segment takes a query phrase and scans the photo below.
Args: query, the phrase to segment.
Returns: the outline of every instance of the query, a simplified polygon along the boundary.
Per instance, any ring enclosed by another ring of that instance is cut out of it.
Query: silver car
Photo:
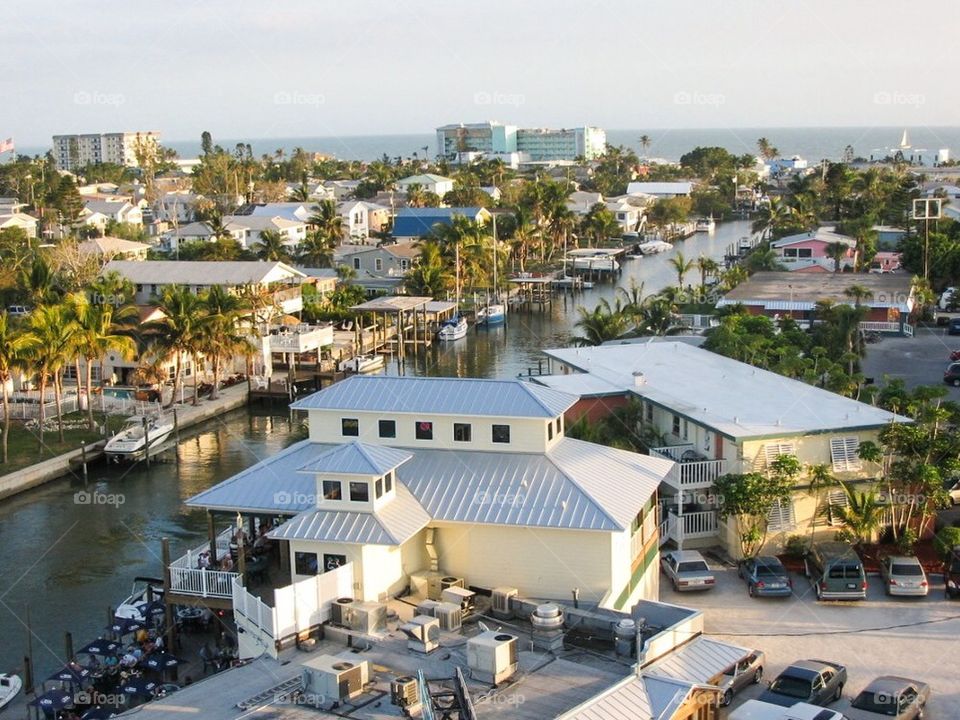
[[[883,579],[887,594],[893,596],[927,596],[929,588],[927,578],[921,564],[917,558],[912,556],[889,556],[882,559],[880,563],[880,573]]]
[[[896,676],[883,676],[877,678],[867,685],[865,689],[859,693],[845,712],[846,717],[852,720],[878,720],[883,717],[899,720],[917,720],[923,716],[923,711],[930,695],[930,687],[925,683]]]
[[[702,555],[696,551],[678,551],[668,552],[661,557],[661,568],[670,580],[675,590],[679,592],[712,589],[715,584],[715,578]]]
[[[722,690],[721,706],[728,706],[732,700],[734,695],[749,685],[760,683],[763,679],[765,655],[761,651],[755,650],[750,653],[725,669],[722,675],[712,683],[718,686]]]

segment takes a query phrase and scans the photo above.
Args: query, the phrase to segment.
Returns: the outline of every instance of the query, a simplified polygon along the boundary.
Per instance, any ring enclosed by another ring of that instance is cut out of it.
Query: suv
[[[960,596],[960,547],[954,547],[949,558],[946,562],[944,575],[945,583],[945,591],[946,597],[951,599]]]
[[[818,600],[855,600],[866,599],[867,589],[867,582],[862,562],[850,545],[837,542],[814,543],[804,560],[805,573],[813,585]]]

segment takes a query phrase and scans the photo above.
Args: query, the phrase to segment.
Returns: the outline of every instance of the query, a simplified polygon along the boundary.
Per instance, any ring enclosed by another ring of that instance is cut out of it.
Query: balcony
[[[651,456],[674,461],[676,463],[666,478],[667,483],[677,490],[701,489],[712,486],[717,478],[725,473],[725,459],[716,459],[712,460],[705,458],[695,450],[693,444],[672,445],[648,449]]]
[[[184,555],[171,562],[169,567],[170,577],[170,588],[173,593],[198,597],[228,599],[232,598],[234,578],[239,577],[239,573],[213,569],[229,554],[232,535],[236,532],[234,528],[227,528],[216,539],[217,558],[215,562],[211,562],[211,569],[199,568],[201,554],[210,550],[209,542],[190,550]]]
[[[675,542],[680,549],[685,541],[719,537],[720,527],[719,518],[716,510],[705,510],[679,515],[672,513],[667,513],[660,526],[660,544],[662,545],[669,540]]]
[[[275,305],[282,313],[290,314],[302,311],[303,307],[302,292],[300,286],[294,286],[285,289],[279,290],[273,293],[272,298]]]
[[[269,338],[270,351],[277,353],[295,353],[314,352],[325,346],[332,345],[334,341],[334,332],[332,324],[319,326],[301,325],[293,327],[284,327],[271,331]]]

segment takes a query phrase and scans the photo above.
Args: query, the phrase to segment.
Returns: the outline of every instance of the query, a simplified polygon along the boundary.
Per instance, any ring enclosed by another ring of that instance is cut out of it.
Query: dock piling
[[[145,415],[142,419],[142,423],[144,434],[144,454],[147,467],[150,467],[150,446],[148,426],[148,420]]]
[[[88,478],[88,472],[86,450],[86,444],[82,441],[80,447],[81,453],[82,473],[85,485]]]
[[[75,657],[73,643],[72,633],[68,631],[65,634],[65,657],[68,663],[74,661]]]

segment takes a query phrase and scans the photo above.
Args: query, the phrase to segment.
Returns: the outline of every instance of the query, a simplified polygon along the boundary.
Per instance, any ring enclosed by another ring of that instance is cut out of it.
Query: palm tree
[[[621,337],[627,329],[627,320],[620,306],[611,306],[607,299],[603,299],[591,312],[582,306],[577,307],[579,318],[575,325],[582,331],[582,335],[575,336],[571,338],[575,345],[584,346],[596,346],[608,341]]]
[[[15,326],[6,311],[0,311],[0,384],[2,384],[2,396],[4,420],[2,439],[2,461],[5,465],[8,461],[8,440],[11,423],[8,386],[12,379],[14,371],[25,369],[27,359],[34,343],[35,339],[32,335]]]
[[[333,254],[335,243],[331,244],[329,238],[319,230],[312,230],[306,233],[305,240],[299,244],[297,260],[300,264],[306,267],[332,268],[334,258]]]
[[[36,254],[29,266],[22,269],[20,277],[20,285],[26,289],[28,301],[31,305],[37,306],[54,300],[56,296],[55,284],[56,280],[55,274],[43,255]]]
[[[518,264],[520,272],[525,272],[525,264],[531,248],[536,244],[537,230],[531,212],[526,207],[520,206],[515,209],[514,215],[515,221],[512,236],[510,242],[513,254]]]
[[[771,142],[765,137],[760,137],[757,142],[757,148],[762,158],[769,161],[775,158],[779,155],[779,150],[771,144]]]
[[[262,260],[272,261],[289,262],[292,258],[288,247],[284,244],[283,239],[277,230],[265,230],[260,233],[260,243],[256,253],[258,258]]]
[[[842,533],[858,548],[865,543],[870,542],[874,534],[882,525],[884,510],[886,506],[879,500],[877,494],[872,490],[865,492],[856,492],[848,483],[840,482],[847,498],[847,506],[833,507],[831,511],[834,517],[840,521],[843,527]]]
[[[854,284],[844,290],[844,295],[854,300],[854,306],[858,308],[861,306],[863,300],[872,299],[873,295],[872,291],[860,284]]]
[[[138,314],[136,307],[132,305],[124,305],[116,307],[108,303],[93,303],[87,293],[71,293],[66,299],[75,327],[74,344],[79,356],[85,360],[85,389],[89,430],[93,431],[95,427],[92,398],[92,367],[94,362],[110,351],[115,351],[125,358],[133,357],[137,350],[135,340],[117,324],[137,318]]]
[[[816,507],[820,507],[821,492],[837,485],[837,480],[831,473],[830,465],[821,463],[811,466],[808,471],[809,484],[808,488],[808,492],[814,496]],[[815,533],[817,514],[815,513],[811,521],[811,541]],[[828,504],[824,510],[831,513],[833,510],[832,506]]]
[[[695,261],[686,259],[682,252],[677,252],[674,257],[669,258],[669,263],[673,268],[677,274],[678,283],[678,287],[682,289],[685,275],[695,267]]]
[[[245,336],[238,328],[239,321],[249,307],[242,298],[226,291],[219,285],[214,285],[201,299],[205,314],[200,343],[205,354],[211,358],[213,375],[213,388],[211,392],[211,400],[216,399],[218,391],[221,369],[224,360],[238,354],[252,354],[254,349]]]
[[[701,278],[700,286],[701,292],[705,290],[707,277],[711,275],[715,276],[719,272],[720,268],[718,262],[706,256],[700,255],[696,261],[696,265],[700,272]]]
[[[424,187],[418,184],[412,184],[407,187],[406,194],[406,199],[408,207],[417,208],[425,207],[427,203],[427,193]]]
[[[310,192],[309,187],[305,180],[290,192],[291,199],[298,202],[307,202],[310,198]]]
[[[165,285],[152,304],[162,313],[162,317],[148,324],[147,330],[154,338],[158,354],[162,357],[174,356],[175,367],[173,391],[169,407],[173,405],[176,400],[182,381],[182,361],[184,356],[195,357],[203,318],[203,307],[198,297],[190,292],[188,288],[176,285]]]
[[[48,384],[52,380],[54,389],[59,439],[63,442],[62,393],[62,374],[64,366],[71,358],[69,357],[76,328],[65,305],[40,305],[29,315],[29,330],[35,338],[32,355],[32,366],[38,370],[40,393],[39,420],[39,448],[42,453],[45,415],[45,394]]]
[[[651,143],[651,139],[648,135],[644,134],[640,136],[639,140],[644,157],[646,157],[646,150],[650,147]]]
[[[825,249],[826,255],[834,261],[834,273],[839,273],[841,270],[841,262],[847,257],[849,250],[848,246],[844,243],[840,242],[832,242],[827,245]]]
[[[306,222],[312,227],[324,238],[329,246],[334,247],[340,243],[343,237],[344,221],[337,208],[337,204],[334,200],[329,199],[321,201],[311,209],[312,213]]]
[[[441,297],[451,287],[451,278],[444,265],[439,246],[435,241],[429,240],[422,244],[421,253],[416,264],[404,277],[404,284],[406,292],[412,295],[435,298]]]
[[[761,239],[767,239],[773,236],[777,229],[787,226],[791,219],[791,208],[785,204],[780,196],[770,197],[770,201],[759,208],[751,227],[752,231],[761,233]]]

